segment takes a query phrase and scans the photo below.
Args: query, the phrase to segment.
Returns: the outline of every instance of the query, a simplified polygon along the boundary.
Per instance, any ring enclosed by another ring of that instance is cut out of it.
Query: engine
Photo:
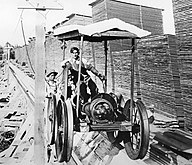
[[[110,95],[106,94],[101,94],[92,100],[92,102],[88,104],[83,108],[86,113],[90,118],[93,121],[99,123],[105,123],[110,121],[114,121],[115,119],[115,113],[114,113],[116,105],[115,101]]]
[[[99,99],[95,99],[91,104],[90,107],[91,115],[94,121],[101,123],[110,121],[114,121],[114,110],[111,104],[111,103],[104,99],[98,98]]]

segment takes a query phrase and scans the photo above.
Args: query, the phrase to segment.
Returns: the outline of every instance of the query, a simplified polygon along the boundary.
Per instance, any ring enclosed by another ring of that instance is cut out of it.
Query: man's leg
[[[85,103],[89,101],[88,100],[90,96],[87,92],[87,85],[84,83],[83,82],[80,86],[80,93],[83,98]]]
[[[90,90],[91,94],[91,98],[92,98],[98,94],[98,89],[95,83],[91,78],[88,82],[88,86]]]

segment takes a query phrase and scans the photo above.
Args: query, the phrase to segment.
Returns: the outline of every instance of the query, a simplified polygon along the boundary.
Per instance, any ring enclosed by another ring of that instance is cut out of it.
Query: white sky
[[[26,41],[28,41],[29,37],[34,37],[35,35],[36,15],[36,11],[30,9],[22,11],[22,9],[17,9],[20,7],[30,7],[37,6],[37,0],[1,0],[0,7],[0,46],[5,46],[6,41],[14,45],[24,45],[24,40],[22,34],[21,25],[21,17],[22,19],[23,25],[26,38]],[[66,17],[73,13],[83,14],[91,16],[92,12],[91,8],[88,4],[96,0],[44,0],[46,3],[46,7],[62,8],[63,5],[64,10],[53,10],[45,12],[46,16],[46,30],[49,31],[57,23],[62,21],[66,19]],[[164,29],[165,34],[175,34],[174,22],[173,15],[172,4],[172,0],[120,0],[127,2],[140,4],[148,6],[160,8],[164,9],[163,13]]]

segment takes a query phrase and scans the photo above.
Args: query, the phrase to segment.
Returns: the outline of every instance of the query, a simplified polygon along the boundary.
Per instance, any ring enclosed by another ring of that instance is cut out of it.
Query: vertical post
[[[9,78],[10,78],[9,74],[10,60],[10,54],[11,46],[7,41],[5,49],[7,50],[7,54],[5,56],[6,61],[7,59],[7,64],[4,68],[6,74],[8,75],[6,75],[7,77],[7,86],[9,86]],[[6,73],[6,72],[7,72],[7,73]]]
[[[65,40],[63,40],[62,43],[63,56],[63,60],[65,60],[65,56],[66,44]]]
[[[115,81],[114,68],[114,62],[113,53],[111,49],[111,44],[109,48],[110,50],[109,49],[110,54],[111,68],[111,74],[112,88],[112,92],[115,93]]]
[[[136,82],[135,83],[136,85],[137,99],[140,99],[141,101],[141,86],[140,83],[141,85],[140,81],[139,66],[138,52],[136,50],[137,49],[135,44],[135,71]]]
[[[44,109],[45,89],[45,44],[45,18],[43,15],[43,10],[37,9],[36,10],[36,26],[35,30],[36,34],[36,38],[35,51],[36,49],[35,56],[35,101],[34,122],[34,164],[37,165],[44,165],[45,163],[45,151],[44,130]],[[39,4],[43,5],[42,4],[44,0],[37,0]]]
[[[8,61],[7,65],[8,63],[7,70],[7,86],[9,86],[9,78],[10,78],[9,74],[10,60],[10,50],[11,50],[9,46],[10,45],[7,45],[8,49],[7,47],[7,63]]]
[[[104,41],[104,45],[105,59],[105,76],[106,78],[105,83],[105,87],[104,92],[107,92],[107,49],[108,51],[107,46],[107,40]]]
[[[131,58],[131,89],[130,96],[131,100],[130,107],[130,118],[132,122],[132,120],[133,105],[134,103],[134,74],[135,68],[134,70],[135,64],[135,44],[136,40],[137,39],[133,38],[131,43],[132,43]]]
[[[64,84],[62,83],[63,92],[62,93],[64,97],[64,99],[67,99],[67,94],[68,90],[67,92],[68,84],[68,68],[64,68],[66,69],[63,69],[62,82],[64,82]],[[62,46],[63,60],[65,60],[65,54],[66,56],[65,52],[66,48],[66,43],[64,39],[62,42]]]
[[[93,61],[93,65],[96,69],[96,60],[94,47],[94,43],[91,42],[92,53]],[[96,75],[95,77],[95,83],[96,81]]]
[[[80,55],[79,70],[78,75],[77,90],[77,101],[76,105],[77,103],[76,108],[76,112],[78,118],[79,112],[78,114],[79,110],[78,112],[79,106],[80,92],[80,84],[81,70],[82,61],[83,47],[83,36],[81,36],[80,47]]]

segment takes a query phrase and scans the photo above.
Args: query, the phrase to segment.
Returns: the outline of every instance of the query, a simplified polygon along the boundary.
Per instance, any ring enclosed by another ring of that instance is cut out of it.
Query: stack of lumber
[[[183,109],[179,106],[182,98],[181,93],[180,79],[179,72],[179,67],[178,69],[179,64],[178,57],[176,51],[175,52],[176,46],[175,37],[171,35],[157,35],[155,36],[147,37],[142,39],[138,42],[139,64],[140,73],[141,77],[141,84],[143,84],[142,89],[142,95],[148,104],[150,100],[152,105],[153,103],[157,109],[176,115],[183,116]]]
[[[156,110],[159,110],[177,116],[184,117],[183,110],[181,99],[182,100],[179,70],[178,56],[176,52],[176,42],[174,42],[175,36],[169,35],[156,35],[150,37],[144,38],[137,42],[138,50],[139,75],[140,73],[142,99],[143,99],[147,105],[154,104]],[[108,52],[108,79],[107,86],[109,90],[113,84],[115,91],[120,93],[127,98],[130,98],[130,92],[131,72],[131,51],[130,46],[128,51],[122,51]],[[104,68],[104,63],[105,59],[103,53],[103,46],[100,42],[99,44],[94,44],[95,52],[95,60],[97,69],[103,74]],[[137,91],[135,86],[135,95]]]
[[[107,18],[106,11],[105,1],[103,0],[98,0],[100,1],[96,1],[90,4],[92,7],[92,14],[93,22],[98,22],[104,20],[108,19]]]
[[[179,130],[169,130],[162,133],[160,132],[157,133],[154,138],[154,142],[150,144],[149,155],[150,159],[151,159],[159,163],[160,164],[166,165],[173,164],[181,164],[181,162],[185,161],[184,164],[191,164],[192,158],[192,136]]]
[[[186,109],[185,114],[186,112],[185,118],[186,116],[186,127],[191,130],[192,130],[192,112],[191,108],[192,94],[191,87],[192,89],[192,32],[191,34],[192,28],[192,18],[191,14],[192,10],[192,1],[190,0],[182,0],[184,1],[173,0],[173,11],[174,15],[175,27],[176,34],[178,41],[178,48],[179,56],[181,60],[181,78],[182,90],[184,103],[184,108]]]
[[[149,154],[149,158],[160,164],[167,165],[171,164],[172,162],[176,162],[175,156],[176,154],[172,151],[164,146],[158,143],[153,142],[155,143],[150,144]]]
[[[97,0],[89,5],[93,6],[92,7],[92,12],[93,22],[97,22],[106,19],[114,18],[118,18],[126,22],[134,25],[141,28],[149,31],[153,34],[163,34],[163,24],[162,13],[162,9],[145,6],[141,6],[141,5],[124,2],[116,0]]]

